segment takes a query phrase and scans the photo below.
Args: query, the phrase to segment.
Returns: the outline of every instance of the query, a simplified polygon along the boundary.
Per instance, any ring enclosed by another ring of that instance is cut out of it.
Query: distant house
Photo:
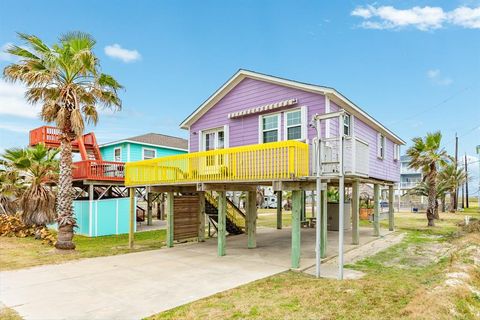
[[[100,149],[103,160],[108,161],[112,161],[127,162],[144,160],[166,156],[188,153],[188,141],[182,138],[156,133],[149,133],[147,134],[141,135],[120,140],[107,143],[100,145]]]
[[[401,195],[400,202],[402,208],[408,208],[415,207],[422,208],[425,204],[425,200],[423,196],[413,196],[407,195],[408,191],[413,188],[417,186],[423,179],[423,175],[420,169],[414,169],[409,167],[410,159],[407,155],[400,156],[400,182],[396,186],[396,196]]]
[[[400,159],[401,164],[400,171],[400,190],[408,190],[417,186],[422,180],[423,176],[421,170],[409,168],[410,159],[407,155],[403,155]]]

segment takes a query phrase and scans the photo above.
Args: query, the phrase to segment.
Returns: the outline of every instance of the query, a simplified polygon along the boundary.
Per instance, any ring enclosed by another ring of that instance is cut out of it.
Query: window
[[[287,112],[285,113],[286,119],[285,118],[286,124],[286,139],[289,140],[298,140],[302,139],[302,114],[301,110],[294,110],[296,111]]]
[[[205,151],[213,150],[218,149],[223,149],[225,146],[225,132],[222,127],[222,129],[215,129],[203,131],[202,134],[203,139],[202,146],[202,150]]]
[[[121,159],[121,148],[114,148],[114,160],[115,162],[119,162],[123,161]]]
[[[145,160],[152,159],[156,157],[156,151],[157,150],[153,149],[144,148],[143,151],[143,160]]]
[[[394,161],[398,161],[400,157],[400,145],[396,144],[394,144]]]
[[[385,153],[385,138],[382,134],[378,133],[377,138],[377,157],[381,159],[384,159]]]
[[[213,129],[202,132],[203,140],[202,150],[206,151],[218,149],[223,149],[225,146],[225,134],[226,126],[217,129]],[[209,166],[219,165],[223,164],[223,155],[211,155],[206,157],[206,165]]]
[[[262,116],[261,119],[261,126],[262,130],[261,135],[262,140],[261,142],[265,143],[270,142],[274,142],[279,141],[279,121],[280,117],[279,113],[274,115]]]
[[[343,120],[344,118],[344,122],[343,126],[344,128],[343,132],[345,136],[350,136],[351,134],[351,116],[349,114],[345,114]]]

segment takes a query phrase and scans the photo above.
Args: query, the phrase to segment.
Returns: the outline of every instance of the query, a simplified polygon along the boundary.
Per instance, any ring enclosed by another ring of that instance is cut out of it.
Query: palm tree
[[[2,161],[0,172],[0,213],[7,214],[7,215],[14,214],[17,212],[19,204],[19,199],[22,192],[25,187],[24,181],[24,177],[16,170],[12,170],[6,166],[6,164]]]
[[[41,144],[31,148],[23,149],[15,148],[7,149],[3,155],[4,162],[11,172],[16,172],[23,177],[25,187],[19,195],[19,201],[20,217],[27,226],[45,226],[55,221],[55,196],[52,187],[58,179],[58,160],[55,158],[59,151],[57,150],[50,150]]]
[[[450,211],[455,213],[456,193],[456,189],[461,185],[467,180],[467,176],[464,169],[456,166],[455,162],[448,162],[442,169],[439,173],[439,179],[447,184],[451,199],[451,206]]]
[[[434,216],[437,217],[438,215],[438,209],[439,205],[438,200],[444,201],[445,195],[448,191],[450,187],[446,182],[439,179],[438,178],[435,187],[435,197],[434,212]],[[428,181],[423,181],[413,188],[408,190],[407,194],[419,196],[424,196],[428,198],[431,187]],[[437,219],[439,218],[434,218]]]
[[[437,194],[437,164],[445,165],[448,158],[446,151],[441,146],[441,140],[442,136],[439,131],[432,133],[427,133],[426,137],[416,137],[412,139],[413,145],[407,150],[407,154],[410,158],[409,168],[422,169],[425,175],[424,180],[428,187],[428,202],[426,214],[428,222],[428,226],[434,226],[435,212]]]
[[[4,70],[4,77],[13,82],[22,82],[27,86],[26,97],[29,103],[42,103],[41,118],[48,123],[55,123],[60,130],[60,168],[57,203],[56,203],[58,230],[58,240],[55,246],[59,249],[74,249],[73,233],[76,222],[73,212],[72,183],[72,149],[71,142],[83,134],[85,123],[96,124],[98,119],[97,105],[119,109],[122,105],[117,93],[122,86],[111,76],[101,73],[98,59],[93,52],[95,41],[90,35],[80,32],[73,32],[61,36],[58,43],[50,47],[36,36],[19,33],[19,37],[26,42],[27,48],[16,46],[9,46],[7,52],[20,58],[19,62],[7,66]]]

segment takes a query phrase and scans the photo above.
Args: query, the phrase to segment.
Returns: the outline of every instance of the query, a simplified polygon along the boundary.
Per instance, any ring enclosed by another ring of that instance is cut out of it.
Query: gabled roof
[[[327,96],[338,105],[343,108],[348,112],[353,114],[358,118],[375,128],[393,141],[398,144],[405,144],[405,141],[403,140],[355,104],[334,88],[295,81],[273,76],[247,70],[240,69],[192,113],[179,125],[183,129],[187,129],[202,116],[219,101],[239,83],[246,78],[249,78],[298,89],[321,94]]]
[[[188,151],[188,140],[178,137],[166,135],[155,133],[148,133],[146,134],[132,137],[107,143],[100,145],[102,147],[120,143],[128,142],[133,143],[137,143],[150,146],[154,146],[180,150]]]

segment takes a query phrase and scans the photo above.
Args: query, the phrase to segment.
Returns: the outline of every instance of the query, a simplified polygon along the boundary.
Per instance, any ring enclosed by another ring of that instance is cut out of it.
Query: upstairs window
[[[143,151],[143,160],[145,160],[152,159],[156,157],[156,151],[157,150],[153,149],[144,148]]]
[[[298,140],[302,139],[302,115],[301,110],[294,110],[296,111],[287,112],[285,113],[286,117],[286,136],[287,140]]]
[[[351,116],[349,114],[345,114],[343,118],[344,122],[343,125],[344,129],[343,132],[345,136],[350,136],[351,134]]]
[[[121,162],[121,148],[115,148],[114,151],[114,161],[117,162]]]
[[[394,144],[394,160],[397,161],[400,159],[400,145],[396,144]]]
[[[274,142],[279,141],[279,122],[280,116],[281,115],[277,114],[276,115],[272,115],[264,116],[261,117],[261,126],[262,130],[261,135],[262,141],[263,143]]]
[[[377,157],[380,159],[384,159],[385,155],[385,137],[380,133],[378,133],[377,136]]]

